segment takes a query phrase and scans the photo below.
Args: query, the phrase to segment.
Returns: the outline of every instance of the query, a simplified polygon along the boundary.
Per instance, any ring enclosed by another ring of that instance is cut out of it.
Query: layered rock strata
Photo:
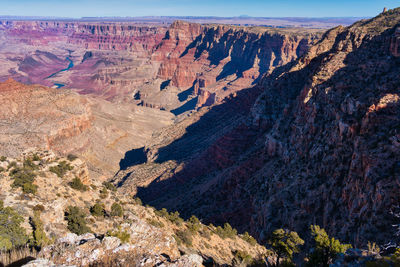
[[[399,62],[392,44],[397,37],[397,26],[400,21],[400,9],[394,9],[375,18],[358,22],[350,27],[338,27],[331,30],[301,58],[266,75],[255,88],[242,91],[222,105],[213,107],[202,117],[190,116],[182,125],[191,119],[190,126],[174,134],[171,129],[162,130],[154,141],[145,147],[148,163],[132,167],[116,179],[126,190],[136,189],[147,202],[157,206],[180,210],[185,215],[194,212],[204,220],[216,222],[233,221],[239,229],[248,229],[261,240],[265,240],[270,232],[277,228],[289,228],[305,234],[310,224],[318,224],[327,229],[330,234],[357,245],[365,245],[368,240],[383,243],[398,240],[395,226],[399,224],[395,211],[400,204],[398,196],[400,171],[400,160],[399,131],[400,127]],[[247,107],[246,96],[254,94],[263,91],[250,109],[241,108],[243,113],[229,111],[223,107],[234,106],[235,99],[240,107]],[[149,169],[153,172],[141,172]]]

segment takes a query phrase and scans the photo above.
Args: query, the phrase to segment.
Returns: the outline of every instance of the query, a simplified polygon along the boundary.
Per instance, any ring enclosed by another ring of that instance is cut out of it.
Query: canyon
[[[400,171],[399,167],[400,153],[399,138],[400,118],[397,41],[400,9],[395,9],[369,20],[360,21],[349,27],[336,27],[326,32],[320,40],[298,59],[264,75],[258,84],[248,89],[240,91],[220,105],[211,107],[172,127],[160,129],[142,151],[148,159],[118,174],[114,180],[122,190],[135,191],[147,204],[179,211],[185,216],[194,213],[206,222],[221,223],[227,220],[240,230],[248,230],[260,240],[266,241],[272,230],[282,227],[306,233],[310,224],[318,224],[341,239],[361,246],[372,240],[378,243],[398,242],[396,209],[400,206],[398,196]]]
[[[313,42],[318,39],[323,31],[308,29],[278,29],[259,27],[245,27],[222,25],[204,25],[181,21],[177,21],[168,26],[144,26],[133,23],[98,23],[43,21],[0,21],[0,61],[3,66],[0,75],[0,81],[11,77],[17,81],[30,84],[36,83],[50,87],[59,84],[83,94],[95,95],[114,102],[127,102],[171,111],[175,114],[198,107],[219,103],[228,95],[251,85],[265,73],[302,55]],[[69,59],[75,64],[66,71],[60,72],[70,64]]]
[[[119,163],[125,153],[135,147],[141,147],[151,137],[153,130],[173,124],[173,115],[167,112],[143,107],[123,104],[115,105],[105,100],[83,96],[69,90],[50,88],[38,85],[25,85],[10,79],[0,84],[0,100],[2,104],[0,108],[0,149],[4,156],[16,157],[28,148],[36,148],[51,149],[59,155],[78,154],[86,161],[93,176],[101,180],[106,180],[120,169]]]
[[[194,214],[205,224],[222,225],[228,221],[241,233],[247,231],[261,243],[266,244],[273,230],[280,228],[294,230],[310,241],[309,226],[317,223],[331,235],[362,248],[370,240],[380,245],[399,243],[400,181],[400,144],[399,41],[400,9],[393,9],[370,19],[361,20],[349,26],[338,26],[326,31],[322,29],[251,27],[217,24],[201,24],[179,20],[168,24],[123,22],[61,21],[0,21],[0,102],[0,149],[6,157],[16,157],[32,147],[53,151],[58,158],[75,153],[87,166],[92,186],[89,204],[94,205],[103,181],[109,181],[118,188],[113,197],[126,203],[133,212],[128,219],[138,222],[136,211],[150,220],[155,219],[177,230],[166,221],[157,217],[157,210],[179,211],[186,220]],[[262,247],[249,248],[244,242],[224,244],[231,249],[214,256],[220,263],[232,264],[237,244],[255,255],[266,253]],[[8,205],[18,207],[17,195],[2,191]],[[165,247],[172,245],[173,260],[180,260],[176,243],[163,240]],[[207,258],[211,255],[200,239],[196,252]],[[131,196],[139,197],[145,204],[155,207],[136,207]],[[90,208],[84,200],[73,200],[86,210]],[[65,225],[57,225],[60,234],[65,232]],[[67,202],[57,213],[60,219]],[[89,196],[81,192],[80,197],[88,201]],[[11,174],[5,173],[8,187]],[[41,178],[50,177],[55,184],[52,173]],[[94,225],[100,232],[106,229]],[[46,222],[51,229],[57,226]]]
[[[321,36],[322,30],[304,29],[279,29],[259,27],[245,27],[222,25],[204,25],[181,21],[177,21],[168,26],[162,25],[145,25],[129,22],[115,22],[103,23],[56,21],[0,21],[0,81],[9,81],[1,86],[10,90],[3,90],[3,96],[7,99],[7,94],[12,94],[10,101],[16,106],[11,124],[8,113],[4,111],[2,145],[6,155],[15,156],[30,144],[41,147],[45,146],[63,155],[70,153],[80,154],[88,163],[90,171],[102,179],[108,179],[130,160],[130,152],[145,146],[154,131],[178,121],[203,107],[221,103],[227,97],[257,82],[263,74],[300,56]],[[54,96],[68,109],[79,110],[80,116],[72,116],[61,126],[56,115],[53,124],[47,126],[49,130],[43,130],[41,123],[34,124],[31,119],[39,121],[51,121],[54,108],[46,104],[46,93],[51,100]],[[21,118],[20,133],[7,129],[8,125],[16,123]],[[79,94],[68,94],[73,101],[61,100],[65,95],[65,89]],[[25,87],[9,80],[9,78],[29,86]],[[38,105],[47,111],[38,112]],[[55,90],[46,90],[43,86],[51,87]],[[21,117],[22,110],[30,110]],[[33,139],[32,134],[38,138],[33,142],[28,141]],[[52,136],[54,131],[58,131],[57,136]],[[39,90],[30,95],[32,90]],[[75,100],[80,105],[74,106]]]

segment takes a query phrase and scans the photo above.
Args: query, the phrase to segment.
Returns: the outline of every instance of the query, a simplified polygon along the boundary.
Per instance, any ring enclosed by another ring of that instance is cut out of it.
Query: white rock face
[[[119,238],[115,237],[104,237],[103,241],[102,239],[102,244],[105,248],[107,250],[113,250],[118,247],[120,246],[121,242]]]
[[[76,265],[56,265],[50,261],[46,259],[38,259],[31,261],[21,267],[76,267]]]

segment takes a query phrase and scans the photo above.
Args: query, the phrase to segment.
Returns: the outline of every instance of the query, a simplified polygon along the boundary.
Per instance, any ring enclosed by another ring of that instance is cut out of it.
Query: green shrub
[[[107,231],[106,235],[116,237],[120,239],[122,243],[126,243],[129,242],[130,238],[130,234],[126,231],[122,231],[120,227],[119,226],[118,230],[114,231],[111,230]]]
[[[251,255],[244,251],[238,250],[234,252],[234,257],[236,264],[234,265],[246,264],[246,266],[251,264],[253,263],[253,259]]]
[[[39,204],[36,205],[32,208],[34,212],[35,211],[42,212],[46,209],[45,208],[43,205]]]
[[[138,205],[143,205],[143,204],[140,198],[136,197],[133,197],[134,203]]]
[[[78,157],[76,155],[72,154],[68,154],[67,159],[72,162],[73,161],[77,159]]]
[[[32,159],[30,158],[26,158],[23,163],[23,168],[29,170],[33,171],[39,169],[37,165],[33,163]]]
[[[7,170],[9,170],[13,168],[16,168],[17,166],[17,162],[15,161],[11,161],[13,162],[10,162],[7,168]]]
[[[105,188],[107,188],[109,190],[114,192],[118,190],[117,189],[114,184],[113,184],[110,182],[104,182],[103,184]]]
[[[394,264],[395,267],[396,267],[400,266],[400,248],[397,248],[395,252],[394,251],[393,255],[391,255],[390,259]]]
[[[327,266],[334,261],[339,253],[345,253],[348,249],[352,247],[351,245],[347,244],[341,244],[340,241],[334,238],[330,238],[324,229],[319,227],[318,225],[311,225],[310,230],[311,228],[311,234],[315,244],[313,251],[309,256],[309,260],[308,265],[311,266],[322,266],[326,267]]]
[[[209,240],[211,239],[211,234],[209,230],[205,227],[202,227],[199,232],[201,236]]]
[[[0,159],[1,162],[5,162],[7,159],[7,157],[3,156],[1,156]]]
[[[40,212],[38,211],[34,211],[34,215],[30,219],[30,223],[32,227],[33,231],[33,236],[32,245],[39,248],[43,247],[50,243],[50,240],[46,235],[43,228],[43,224],[40,218]]]
[[[57,175],[58,177],[63,178],[65,174],[69,171],[73,170],[73,168],[70,164],[65,161],[61,161],[57,166],[53,166],[49,168],[49,170]]]
[[[30,183],[25,183],[22,188],[22,191],[27,194],[36,194],[38,187],[37,185]]]
[[[4,202],[0,201],[0,250],[9,250],[13,248],[22,246],[26,244],[28,240],[25,230],[21,227],[21,223],[24,221],[23,217],[16,212],[13,208],[9,207],[4,207],[3,203]]]
[[[99,192],[100,192],[100,197],[101,199],[105,199],[107,198],[109,194],[107,188],[103,187]]]
[[[240,236],[241,238],[250,244],[250,245],[255,246],[257,243],[256,239],[250,235],[248,234],[250,233],[246,232],[244,234]]]
[[[191,230],[184,230],[186,231],[178,230],[176,233],[176,235],[174,237],[179,245],[183,243],[184,244],[187,246],[191,247],[192,245],[193,240],[192,235],[190,231]]]
[[[86,233],[91,232],[90,228],[86,225],[86,221],[85,219],[86,215],[79,207],[73,206],[69,206],[66,212],[65,213],[65,219],[67,220],[68,226],[68,230],[75,234],[80,235]]]
[[[168,217],[169,220],[173,223],[179,226],[180,225],[185,221],[180,217],[180,215],[178,211],[174,211],[176,212],[171,212]]]
[[[32,157],[32,160],[35,161],[40,161],[41,159],[38,154],[35,153]]]
[[[231,238],[231,239],[235,238],[237,234],[237,230],[231,227],[232,226],[228,223],[226,223],[225,222],[224,227],[219,226],[215,229],[215,233],[221,237],[223,239],[227,238]]]
[[[168,219],[169,215],[168,210],[167,212],[166,208],[162,208],[161,210],[155,210],[154,213],[158,216]]]
[[[105,211],[104,204],[99,202],[97,203],[93,206],[90,209],[91,214],[94,216],[99,217],[103,217],[105,215]]]
[[[173,223],[174,223],[179,226],[180,225],[185,221],[180,217],[180,215],[178,211],[168,213],[168,211],[164,208],[160,209],[162,210],[155,210],[154,213],[159,216],[167,219]]]
[[[69,185],[72,186],[70,187],[76,190],[83,191],[87,191],[88,189],[88,187],[82,183],[80,179],[77,177],[75,177],[70,183],[69,181]]]
[[[0,167],[0,173],[5,171],[6,170],[2,167]]]
[[[198,232],[201,228],[201,223],[200,221],[196,216],[192,215],[188,221],[187,226],[188,228],[193,234]]]
[[[116,216],[121,217],[123,216],[123,209],[121,205],[116,202],[114,202],[111,207],[111,211],[110,215],[112,216]]]
[[[163,223],[160,221],[154,219],[148,218],[147,217],[147,222],[152,225],[159,228],[163,228],[165,226],[164,223]]]
[[[31,169],[23,167],[24,168],[16,167],[10,171],[10,177],[15,180],[14,181],[12,185],[12,187],[20,187],[23,191],[25,193],[30,193],[34,194],[37,190],[37,186],[33,184],[34,181],[37,175]]]
[[[277,265],[280,266],[280,259],[285,259],[288,265],[292,260],[294,253],[300,253],[299,245],[300,246],[304,244],[304,240],[301,239],[296,232],[282,229],[278,229],[273,232],[271,237],[269,243],[277,255]]]

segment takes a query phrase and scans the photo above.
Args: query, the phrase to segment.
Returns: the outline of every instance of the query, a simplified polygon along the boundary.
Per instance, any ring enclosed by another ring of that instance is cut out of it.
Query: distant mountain
[[[37,20],[52,21],[56,20],[61,21],[72,21],[95,22],[131,22],[151,24],[171,24],[176,20],[183,20],[198,23],[219,23],[236,25],[251,26],[283,27],[294,27],[317,28],[321,28],[325,29],[334,27],[338,25],[348,26],[357,21],[365,18],[353,17],[341,17],[319,18],[297,17],[253,17],[246,15],[235,17],[195,16],[152,16],[130,17],[86,17],[78,18],[56,17],[30,16],[0,16],[0,20],[36,21]]]

